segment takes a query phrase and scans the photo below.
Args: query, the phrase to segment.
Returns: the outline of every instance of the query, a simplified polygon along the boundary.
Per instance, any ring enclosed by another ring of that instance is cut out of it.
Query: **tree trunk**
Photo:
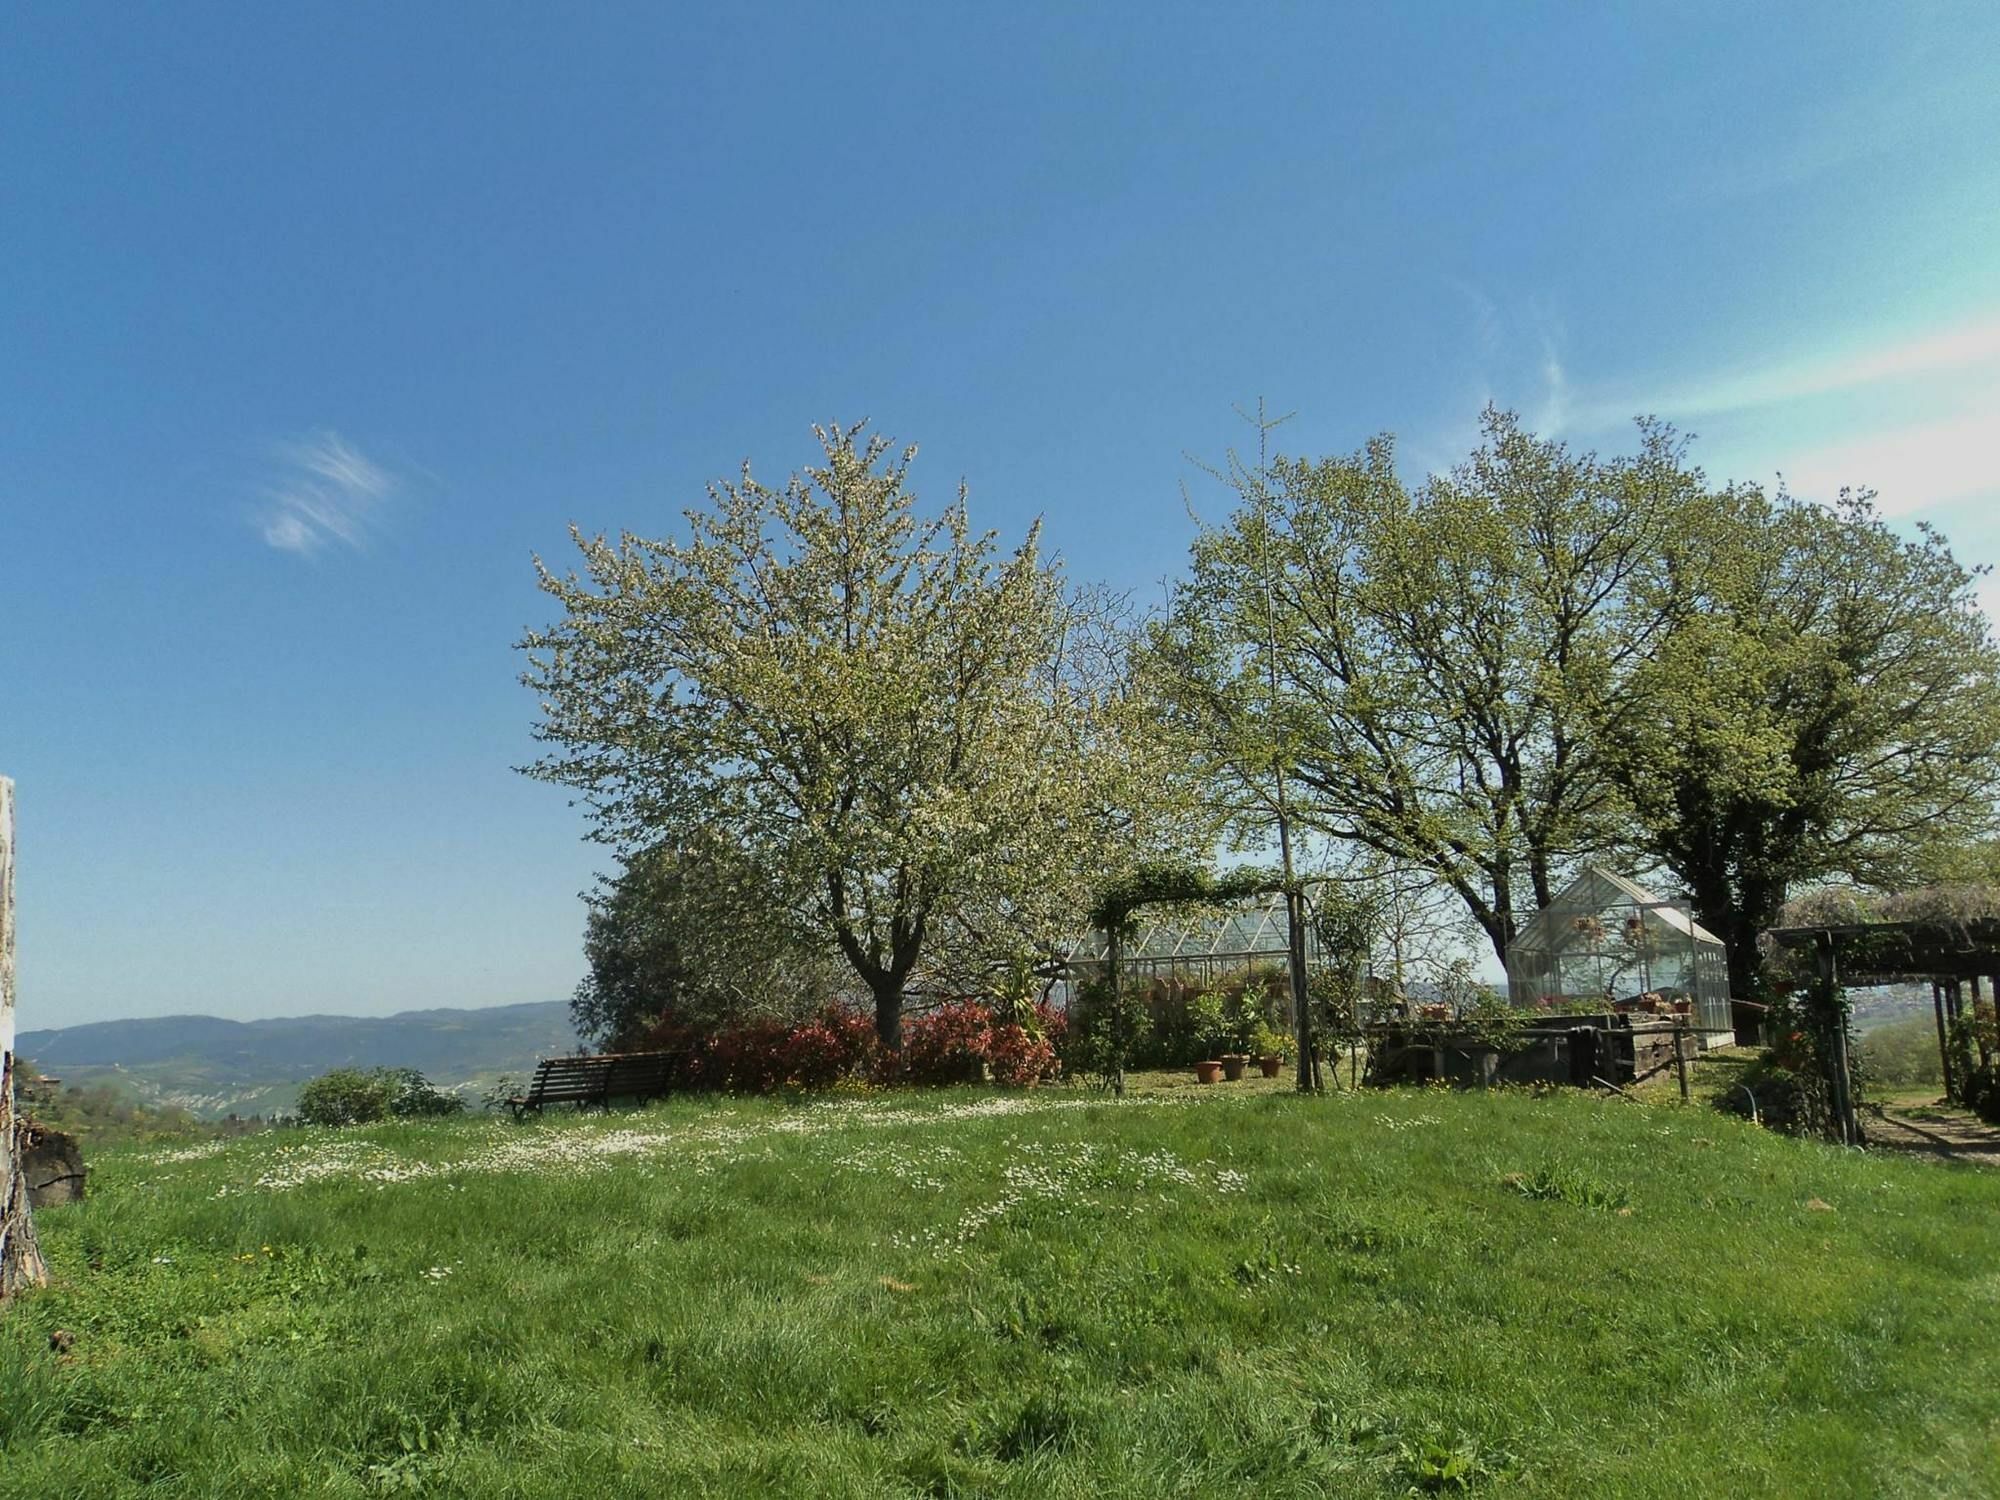
[[[1757,942],[1759,927],[1755,919],[1739,916],[1724,917],[1723,934],[1726,946],[1730,994],[1732,998],[1753,998],[1759,993],[1761,957]]]
[[[1775,918],[1776,907],[1762,913],[1739,903],[1725,882],[1718,889],[1705,881],[1694,886],[1690,892],[1696,920],[1725,943],[1731,998],[1757,999],[1760,992],[1761,955],[1758,946],[1759,933]]]
[[[876,1026],[878,1041],[884,1052],[900,1052],[902,1044],[902,1028],[903,986],[901,980],[886,977],[873,985]]]
[[[0,776],[0,1303],[22,1289],[45,1284],[46,1270],[35,1235],[28,1200],[28,1185],[21,1161],[22,1131],[14,1109],[15,972],[14,817],[12,780]]]

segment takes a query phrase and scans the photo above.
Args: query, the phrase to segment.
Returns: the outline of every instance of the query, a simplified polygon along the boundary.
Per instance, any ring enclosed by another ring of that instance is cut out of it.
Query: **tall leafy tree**
[[[1670,627],[1681,592],[1670,581],[1692,515],[1707,503],[1671,431],[1648,424],[1636,456],[1605,459],[1532,436],[1509,413],[1486,411],[1481,446],[1459,467],[1412,490],[1397,474],[1392,440],[1381,437],[1353,456],[1279,460],[1256,472],[1231,464],[1238,502],[1233,514],[1197,537],[1190,575],[1154,636],[1152,656],[1182,731],[1198,743],[1224,806],[1243,823],[1268,817],[1266,781],[1274,757],[1288,768],[1302,821],[1444,883],[1503,957],[1522,915],[1547,902],[1566,864],[1617,841],[1619,794],[1595,756],[1595,734],[1623,709],[1622,685]],[[1277,691],[1266,677],[1275,651]]]
[[[1944,537],[1925,525],[1903,538],[1886,527],[1867,494],[1844,493],[1836,506],[1822,507],[1748,489],[1727,494],[1679,580],[1689,601],[1638,667],[1626,693],[1634,710],[1604,723],[1602,761],[1627,801],[1640,845],[1688,887],[1698,915],[1728,944],[1733,992],[1752,992],[1759,930],[1772,924],[1792,887],[1835,878],[1883,888],[1926,879],[1953,849],[1991,834],[2000,786],[2000,649],[1974,595],[1978,576],[1956,559]]]
[[[728,846],[711,843],[685,847],[655,846],[633,852],[618,871],[589,894],[584,949],[588,970],[571,1000],[571,1018],[580,1037],[611,1050],[631,1049],[658,1021],[708,1029],[749,1015],[796,1016],[835,996],[841,984],[841,965],[832,961],[766,883],[763,871]]]
[[[750,475],[714,487],[679,539],[576,537],[582,572],[537,571],[563,618],[523,641],[543,715],[537,734],[551,749],[528,772],[581,791],[600,837],[621,847],[726,845],[759,871],[760,901],[837,952],[873,999],[881,1041],[899,1046],[904,992],[926,965],[968,943],[995,957],[1046,944],[1081,911],[1109,856],[1144,839],[1136,831],[1168,781],[1127,732],[1146,717],[1134,709],[1105,617],[1041,556],[1037,527],[1011,552],[970,528],[964,492],[936,518],[920,518],[907,479],[913,455],[857,428],[816,429],[824,460],[771,489]]]

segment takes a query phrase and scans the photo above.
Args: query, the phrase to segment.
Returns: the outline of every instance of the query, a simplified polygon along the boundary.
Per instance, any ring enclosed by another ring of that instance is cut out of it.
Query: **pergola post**
[[[1962,981],[1954,975],[1946,981],[1945,994],[1947,1015],[1950,1022],[1951,1041],[1961,1101],[1970,1084],[1970,1076],[1973,1065],[1972,1050],[1966,1039],[1967,1029],[1963,1024],[1966,1018]]]
[[[28,1182],[22,1166],[22,1128],[14,1108],[14,1055],[16,986],[15,947],[15,849],[14,784],[10,778],[0,777],[0,1303],[21,1290],[46,1283],[46,1270],[34,1230],[27,1196]]]
[[[1937,1034],[1946,1100],[1955,1100],[1957,1095],[1945,1008],[1942,982],[1934,976],[1931,981]]]
[[[1114,1095],[1121,1098],[1125,1090],[1125,1073],[1124,1040],[1126,1034],[1125,1017],[1122,1006],[1120,963],[1120,936],[1115,924],[1107,933],[1107,969],[1116,1051],[1112,1083]]]
[[[1843,1144],[1862,1145],[1860,1125],[1854,1106],[1848,1052],[1845,1008],[1841,1001],[1838,968],[1833,935],[1829,932],[1820,934],[1815,946],[1816,976],[1814,999],[1823,1020],[1831,1029],[1830,1089],[1832,1104]]]
[[[2000,974],[1989,975],[1988,1004],[1989,1030],[1995,1037],[2000,1037]]]
[[[1991,1052],[1986,1034],[1986,1029],[1981,1023],[1982,979],[1976,974],[1970,977],[1970,1005],[1973,1022],[1973,1033],[1978,1052],[1981,1069],[1987,1067],[1991,1060]]]

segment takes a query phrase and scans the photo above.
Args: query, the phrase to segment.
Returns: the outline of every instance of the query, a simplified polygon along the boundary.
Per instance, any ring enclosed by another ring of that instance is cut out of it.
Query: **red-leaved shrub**
[[[1031,1087],[1054,1075],[1057,1068],[1056,1050],[1045,1037],[1031,1035],[1022,1025],[1012,1023],[996,1024],[988,1034],[986,1056],[994,1082],[1010,1087]]]
[[[761,1093],[784,1087],[788,1046],[792,1028],[784,1022],[773,1020],[750,1020],[737,1023],[714,1034],[709,1040],[709,1053],[715,1076],[714,1086],[738,1093]]]
[[[788,1085],[804,1088],[824,1088],[849,1076],[870,1071],[878,1046],[873,1020],[845,1007],[830,1004],[804,1023],[792,1028],[784,1043],[784,1066]]]
[[[1068,1012],[1045,1000],[1035,1003],[1034,1010],[1036,1025],[1059,1060],[1068,1042],[1069,1025]],[[1045,1076],[1052,1080],[1060,1075],[1060,1064]]]
[[[710,1033],[663,1020],[648,1031],[640,1043],[645,1049],[672,1052],[682,1058],[677,1080],[683,1089],[761,1093],[786,1088],[825,1088],[847,1077],[870,1072],[877,1044],[870,1019],[838,1005],[828,1005],[803,1022],[791,1023],[773,1019],[742,1020]]]
[[[903,1080],[920,1084],[951,1084],[978,1080],[987,1054],[993,1019],[989,1007],[974,1000],[949,1001],[928,1013],[906,1019],[903,1028],[903,1046],[894,1073]]]
[[[934,1085],[978,1081],[985,1070],[995,1082],[1008,1087],[1028,1087],[1060,1077],[1059,1047],[1067,1028],[1067,1015],[1046,1004],[1036,1005],[1030,1025],[998,1020],[989,1006],[974,999],[949,1001],[930,1012],[905,1020],[902,1052],[892,1061],[885,1059],[887,1075],[898,1081]]]
[[[670,1053],[677,1061],[671,1076],[672,1087],[683,1092],[715,1087],[708,1052],[708,1036],[698,1029],[662,1015],[638,1037],[633,1050]]]
[[[1023,1088],[1057,1079],[1062,1071],[1059,1056],[1069,1023],[1065,1012],[1038,1003],[1027,1025],[998,1021],[988,1006],[976,1000],[956,1000],[905,1020],[901,1054],[881,1055],[872,1018],[843,1006],[829,1005],[797,1024],[771,1019],[742,1020],[707,1034],[663,1018],[640,1039],[641,1048],[675,1053],[680,1059],[676,1082],[681,1089],[761,1093],[784,1089],[823,1089],[848,1078],[874,1076],[883,1081],[935,1085],[976,1082],[989,1070],[996,1084]]]

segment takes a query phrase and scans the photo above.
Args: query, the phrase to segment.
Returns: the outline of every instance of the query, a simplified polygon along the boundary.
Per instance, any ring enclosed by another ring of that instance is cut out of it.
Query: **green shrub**
[[[1223,997],[1213,992],[1195,995],[1187,1004],[1187,1033],[1198,1054],[1195,1060],[1212,1059],[1233,1050],[1231,1020],[1226,1012]]]
[[[1271,994],[1263,978],[1254,978],[1224,1002],[1226,1051],[1249,1054],[1255,1047],[1259,1031],[1267,1025],[1271,1009]]]
[[[1884,1025],[1861,1035],[1856,1046],[1856,1060],[1870,1081],[1893,1087],[1942,1087],[1943,1075],[1934,1018],[1918,1015]]]
[[[391,1092],[388,1112],[397,1117],[406,1118],[447,1116],[461,1113],[466,1109],[465,1101],[458,1095],[439,1091],[420,1071],[405,1068],[375,1070],[388,1081]]]
[[[1071,1075],[1107,1081],[1122,1069],[1157,1065],[1149,1060],[1157,1050],[1147,1006],[1139,998],[1126,993],[1115,997],[1109,983],[1097,978],[1080,986],[1072,1000],[1059,1050],[1063,1069]]]
[[[2000,1124],[2000,1066],[1990,1063],[1970,1071],[1963,1089],[1964,1103],[1982,1119],[1990,1123]]]
[[[331,1071],[305,1085],[299,1094],[298,1117],[303,1124],[339,1127],[369,1123],[393,1117],[408,1118],[453,1115],[465,1110],[462,1098],[437,1090],[418,1070],[384,1068],[366,1069],[340,1068]]]
[[[375,1122],[389,1117],[393,1087],[380,1071],[339,1068],[322,1075],[302,1087],[298,1103],[298,1117],[303,1124],[338,1127]]]
[[[525,1094],[528,1084],[514,1073],[501,1073],[481,1094],[481,1108],[488,1112],[499,1112],[509,1107],[509,1102]]]
[[[1267,1021],[1260,1022],[1255,1032],[1249,1049],[1254,1056],[1284,1055],[1294,1043],[1294,1038],[1279,1030]]]

